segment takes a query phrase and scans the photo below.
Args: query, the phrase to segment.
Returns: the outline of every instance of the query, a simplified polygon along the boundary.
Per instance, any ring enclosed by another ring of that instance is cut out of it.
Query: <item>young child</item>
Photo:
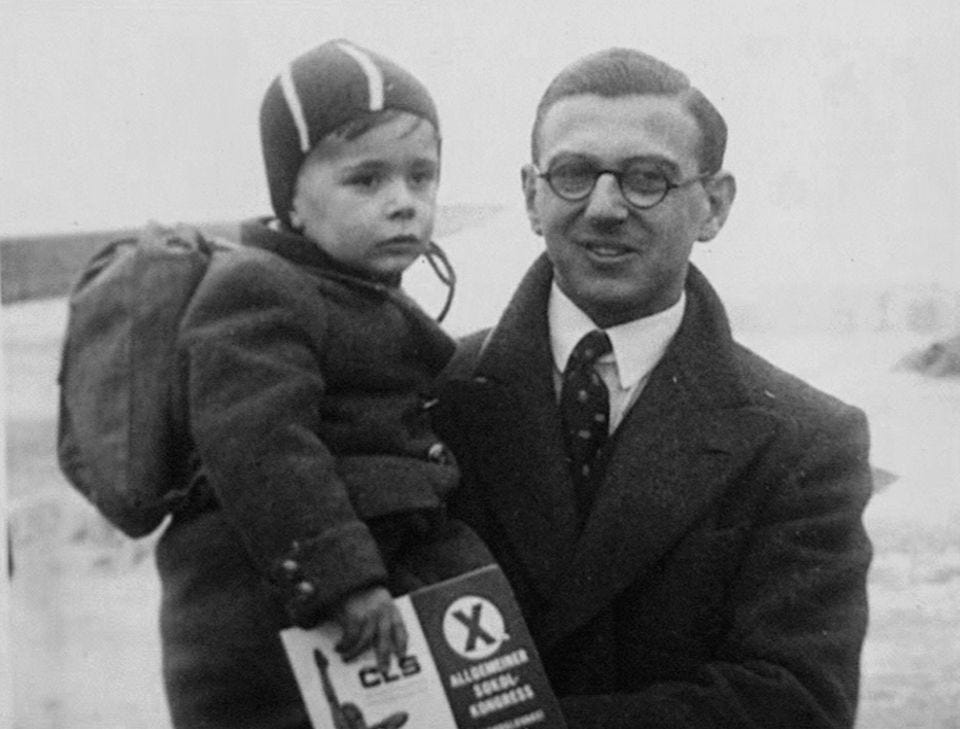
[[[214,261],[185,315],[182,332],[183,403],[189,415],[189,454],[197,470],[185,505],[177,510],[156,549],[163,590],[161,622],[166,687],[175,727],[309,727],[309,723],[277,633],[291,623],[308,628],[328,619],[338,620],[345,633],[339,649],[348,660],[372,646],[381,665],[405,651],[406,633],[390,596],[491,563],[486,547],[463,525],[444,517],[444,497],[459,479],[454,459],[430,429],[427,388],[453,353],[454,343],[399,287],[402,272],[430,248],[440,164],[440,138],[436,110],[428,92],[412,75],[379,55],[345,41],[331,41],[295,59],[271,84],[261,106],[261,137],[275,218],[245,222],[240,235],[249,253]]]

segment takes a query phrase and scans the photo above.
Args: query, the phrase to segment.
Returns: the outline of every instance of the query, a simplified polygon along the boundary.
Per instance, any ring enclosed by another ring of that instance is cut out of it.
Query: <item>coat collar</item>
[[[702,273],[692,263],[689,268],[686,286],[688,303],[681,327],[661,364],[669,361],[683,376],[694,397],[705,405],[720,406],[733,405],[746,399],[732,354],[732,336],[722,303]],[[520,383],[543,380],[543,371],[552,367],[546,304],[552,279],[551,264],[543,254],[529,269],[496,326],[490,333],[475,367],[474,375],[505,383]]]
[[[276,226],[277,220],[266,217],[244,220],[240,225],[241,244],[270,251],[298,265],[324,270],[325,275],[336,277],[356,285],[378,288],[396,288],[402,283],[399,274],[386,277],[375,277],[345,265],[329,255],[315,243],[294,231]]]
[[[772,431],[768,416],[747,407],[747,396],[734,361],[732,339],[723,308],[706,279],[691,265],[687,281],[688,304],[679,332],[639,398],[616,432],[607,469],[592,515],[582,529],[577,520],[575,495],[566,468],[553,383],[546,306],[552,275],[549,261],[543,256],[533,264],[480,353],[471,379],[450,380],[453,396],[461,399],[465,416],[460,423],[475,444],[472,465],[482,496],[525,568],[533,586],[551,608],[542,616],[530,616],[545,648],[567,632],[590,619],[631,582],[643,575],[708,508],[735,467]]]
[[[241,244],[268,251],[299,267],[309,270],[319,280],[326,280],[338,287],[342,286],[378,301],[391,301],[403,314],[411,329],[409,334],[410,344],[418,359],[434,368],[432,372],[439,372],[450,360],[455,350],[454,342],[435,320],[425,313],[415,301],[406,294],[400,286],[401,277],[377,278],[356,271],[335,260],[310,240],[294,232],[273,227],[270,218],[254,218],[241,223]]]

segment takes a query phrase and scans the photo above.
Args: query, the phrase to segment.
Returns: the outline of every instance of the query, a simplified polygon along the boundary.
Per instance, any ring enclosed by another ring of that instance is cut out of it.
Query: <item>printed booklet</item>
[[[315,729],[522,729],[564,729],[558,704],[549,686],[539,658],[505,576],[497,566],[490,566],[396,599],[409,635],[407,655],[401,662],[393,658],[390,668],[381,673],[370,651],[351,663],[344,663],[334,648],[340,637],[339,627],[329,623],[311,631],[293,628],[280,632]]]

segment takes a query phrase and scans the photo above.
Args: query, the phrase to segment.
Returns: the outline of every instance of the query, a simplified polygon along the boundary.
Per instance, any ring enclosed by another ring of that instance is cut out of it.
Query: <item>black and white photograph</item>
[[[338,1],[3,0],[0,4],[0,446],[0,729],[312,729],[307,704],[330,699],[298,684],[280,632],[335,625],[335,661],[382,685],[409,674],[416,631],[396,600],[495,566],[516,598],[522,635],[534,645],[554,710],[534,712],[534,691],[501,656],[521,655],[508,630],[481,625],[474,597],[454,613],[478,659],[470,674],[471,728],[548,729],[960,729],[960,7],[951,1],[854,0]],[[404,725],[417,711],[341,702],[337,729]]]

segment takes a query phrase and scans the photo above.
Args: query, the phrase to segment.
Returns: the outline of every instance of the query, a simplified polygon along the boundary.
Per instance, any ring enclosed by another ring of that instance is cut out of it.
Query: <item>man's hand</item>
[[[408,636],[402,619],[388,591],[383,587],[373,587],[353,594],[346,598],[336,611],[335,616],[343,631],[343,635],[336,648],[345,661],[352,661],[369,648],[373,648],[380,671],[387,671],[391,653],[401,660],[406,654]]]

